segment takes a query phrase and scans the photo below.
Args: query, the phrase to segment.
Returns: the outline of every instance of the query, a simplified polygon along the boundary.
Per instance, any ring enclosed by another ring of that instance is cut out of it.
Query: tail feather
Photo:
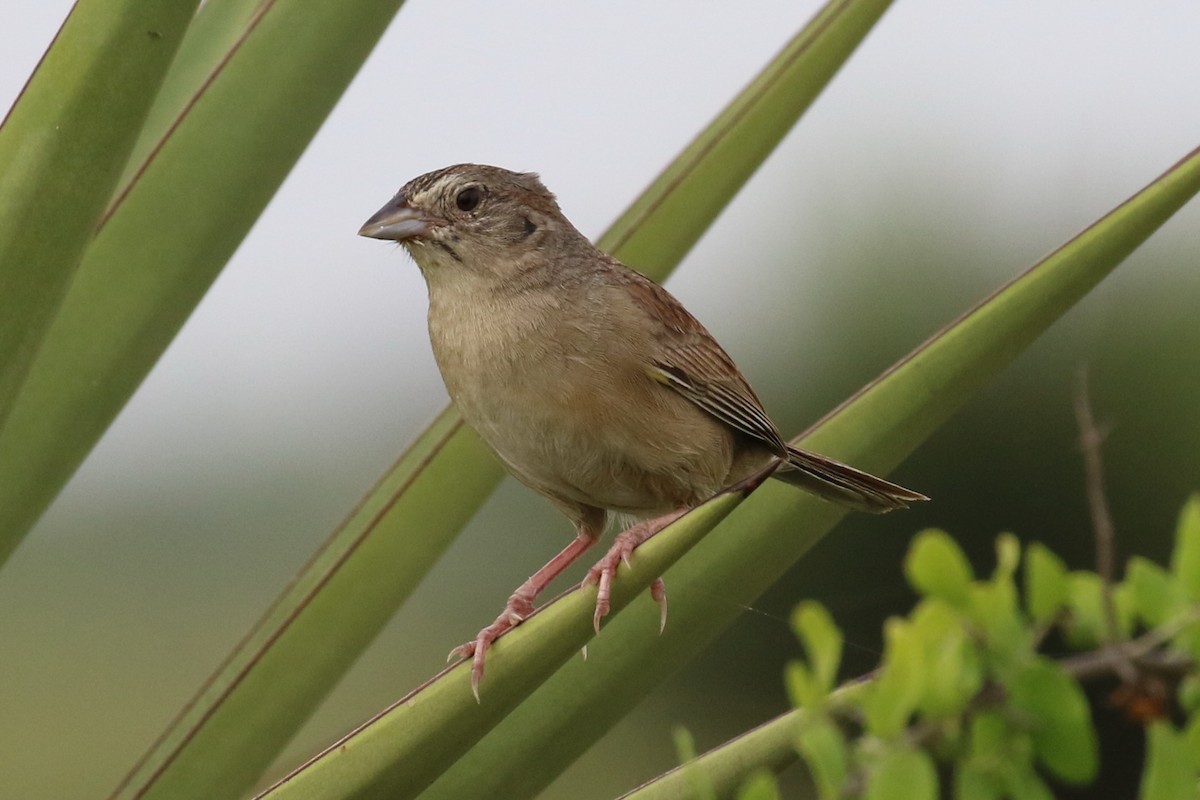
[[[858,510],[877,514],[908,507],[909,503],[929,500],[926,496],[821,455],[789,447],[787,460],[773,476],[835,503]]]

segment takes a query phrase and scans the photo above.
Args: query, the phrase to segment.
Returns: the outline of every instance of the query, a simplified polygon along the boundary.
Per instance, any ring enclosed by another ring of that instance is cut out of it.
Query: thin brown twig
[[[1074,405],[1079,429],[1089,509],[1093,524],[1096,555],[1096,570],[1102,585],[1102,603],[1107,631],[1107,645],[1103,650],[1113,661],[1114,672],[1126,683],[1136,682],[1138,673],[1132,660],[1119,645],[1122,640],[1118,622],[1113,586],[1115,567],[1115,530],[1104,490],[1103,467],[1100,449],[1106,434],[1097,427],[1092,413],[1089,394],[1087,368],[1083,367],[1079,372]]]

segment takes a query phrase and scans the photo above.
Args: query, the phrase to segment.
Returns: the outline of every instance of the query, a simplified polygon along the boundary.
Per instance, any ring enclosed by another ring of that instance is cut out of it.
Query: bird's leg
[[[656,518],[639,522],[618,535],[613,545],[605,556],[591,568],[583,581],[583,585],[598,584],[598,590],[594,618],[595,631],[599,633],[601,619],[609,613],[611,605],[611,585],[619,566],[623,561],[628,567],[631,554],[638,546],[681,517],[688,509],[682,508]],[[659,577],[650,586],[651,596],[660,606],[660,632],[665,626],[667,608],[665,584]]]
[[[483,675],[486,652],[497,638],[520,623],[533,612],[535,599],[552,581],[578,559],[598,539],[598,534],[588,527],[581,527],[574,540],[528,579],[510,596],[503,611],[493,623],[479,631],[475,639],[452,650],[449,657],[473,657],[471,676],[472,691],[478,701],[479,697],[478,687]]]

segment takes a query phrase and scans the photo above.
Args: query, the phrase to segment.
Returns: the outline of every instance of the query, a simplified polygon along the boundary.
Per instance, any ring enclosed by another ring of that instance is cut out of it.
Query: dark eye
[[[471,212],[477,208],[483,196],[482,190],[478,187],[473,186],[465,189],[458,193],[455,199],[455,202],[458,209],[464,212]]]

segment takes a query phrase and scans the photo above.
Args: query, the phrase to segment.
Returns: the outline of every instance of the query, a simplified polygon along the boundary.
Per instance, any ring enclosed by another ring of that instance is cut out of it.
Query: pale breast
[[[647,515],[699,502],[720,488],[729,472],[735,442],[725,427],[672,390],[650,379],[638,354],[649,347],[616,316],[620,311],[594,297],[580,298],[574,306],[564,306],[560,294],[525,292],[514,298],[497,294],[470,298],[471,313],[453,313],[465,298],[431,292],[430,332],[435,354],[450,394],[466,420],[496,452],[518,478],[535,489],[558,499],[634,514]]]

